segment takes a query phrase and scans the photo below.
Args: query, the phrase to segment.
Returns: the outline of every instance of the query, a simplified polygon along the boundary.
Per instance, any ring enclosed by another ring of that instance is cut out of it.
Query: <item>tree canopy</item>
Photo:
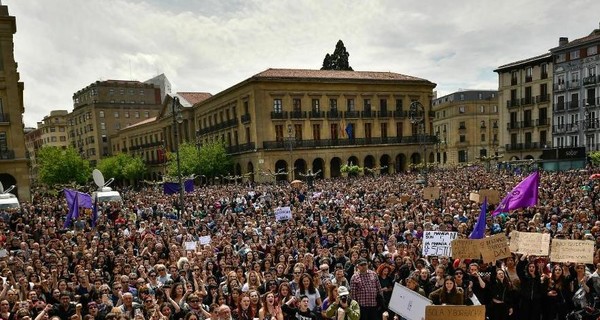
[[[37,162],[39,166],[38,174],[40,182],[48,185],[61,184],[66,184],[74,182],[82,185],[91,179],[91,169],[89,161],[82,159],[77,150],[70,146],[65,149],[53,146],[46,146],[41,148],[37,156]]]
[[[179,145],[179,149],[181,168],[181,172],[182,176],[190,176],[193,174],[198,174],[200,165],[199,162],[199,153],[197,147],[193,144],[186,142]],[[167,176],[172,177],[170,178],[178,177],[177,162],[177,153],[173,152],[167,152]]]
[[[97,166],[97,169],[101,171],[106,179],[114,178],[117,181],[141,179],[146,171],[146,167],[141,157],[134,157],[128,154],[122,153],[117,154],[117,155],[102,159]]]
[[[339,40],[336,45],[335,51],[331,54],[327,53],[323,61],[323,64],[321,70],[340,70],[353,71],[352,67],[349,64],[349,55],[343,42]]]
[[[193,144],[187,142],[180,145],[179,150],[181,158],[181,170],[182,176],[189,176],[193,174],[201,174],[207,177],[215,177],[227,174],[231,171],[232,165],[232,161],[230,156],[226,152],[225,146],[221,141],[207,143],[203,145],[199,149]],[[167,175],[173,178],[178,176],[177,165],[177,158],[176,153],[169,152],[167,155],[168,162],[167,167]]]

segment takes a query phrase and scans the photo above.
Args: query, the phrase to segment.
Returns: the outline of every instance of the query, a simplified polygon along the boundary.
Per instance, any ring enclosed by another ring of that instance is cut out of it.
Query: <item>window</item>
[[[574,72],[572,73],[571,74],[571,82],[575,84],[577,84],[579,81],[579,72]]]
[[[121,123],[117,122],[114,124],[114,128],[118,130],[121,128],[120,124]]]
[[[482,105],[480,107],[480,113],[484,113],[485,111],[485,107],[486,106]]]
[[[347,98],[347,111],[351,112],[354,111],[355,111],[355,102],[353,98],[349,98],[348,100]]]
[[[100,136],[102,137],[102,142],[105,143],[107,142],[107,136],[105,135]]]
[[[297,98],[292,99],[293,109],[294,112],[298,112],[301,111],[301,99]]]
[[[100,128],[101,130],[105,130],[106,128],[106,124],[103,122],[100,123]]]
[[[104,111],[100,110],[99,113],[99,118],[104,118],[105,114],[104,116]],[[81,122],[81,121],[82,120],[78,121]]]
[[[116,111],[114,113],[114,118],[119,118],[119,113],[120,112]]]
[[[396,137],[402,137],[403,135],[403,123],[401,122],[397,122],[396,125]]]
[[[283,141],[283,125],[278,125],[280,124],[276,125],[275,126],[275,140],[278,141]]]
[[[466,129],[466,123],[465,121],[461,121],[460,123],[459,121],[459,129]]]
[[[120,89],[120,94],[123,95],[124,95],[125,91],[124,89]]]
[[[371,99],[364,99],[363,102],[364,106],[362,107],[364,107],[364,111],[370,112],[371,110]]]
[[[498,112],[498,108],[497,105],[493,105],[495,106],[492,106],[492,113],[497,113]]]
[[[331,111],[337,111],[337,99],[333,98],[332,98],[330,100],[329,98],[330,110]]]
[[[337,140],[339,137],[339,127],[337,123],[332,123],[330,126],[330,135],[332,140]]]
[[[318,113],[320,110],[320,100],[318,99],[312,99],[311,102],[312,111],[316,113]]]
[[[541,64],[541,79],[547,79],[548,77],[548,66],[545,62],[544,64]]]
[[[387,122],[386,124],[385,122],[380,124],[381,132],[381,138],[385,139],[386,138],[388,137],[387,130]]]
[[[367,139],[371,139],[372,135],[372,124],[370,123],[365,123],[364,126],[365,134],[365,138]]]
[[[149,111],[144,111],[144,116],[145,118],[149,118]]]
[[[555,62],[558,63],[565,62],[566,60],[566,55],[565,53],[561,53],[556,56],[556,58]]]
[[[314,124],[312,125],[313,133],[313,140],[317,141],[321,139],[320,124]]]
[[[597,53],[597,45],[593,45],[595,46],[588,47],[587,50],[587,56],[589,56],[596,55]]]
[[[135,114],[135,118],[139,118],[140,116],[140,115],[139,111],[136,111]]]
[[[66,140],[66,136],[60,136],[60,142],[65,142]]]
[[[485,142],[486,140],[486,135],[485,134],[481,134],[481,142]]]
[[[380,112],[383,113],[387,113],[387,99],[380,99]]]
[[[532,80],[533,68],[531,67],[527,67],[526,70],[525,81],[527,82],[531,82]]]
[[[301,141],[303,137],[303,133],[302,126],[301,124],[295,124],[294,126],[294,130],[295,138],[296,140]]]
[[[511,85],[516,85],[518,82],[518,73],[517,71],[513,71],[512,73],[511,71]]]
[[[140,95],[144,95],[144,89],[140,89],[139,92]]]
[[[465,113],[465,106],[459,106],[459,113]]]
[[[125,112],[125,118],[129,118],[130,116],[129,112]]]
[[[569,56],[570,60],[579,59],[580,55],[579,52],[580,54],[579,50],[574,50],[569,53]]]
[[[460,135],[459,138],[459,142],[464,143],[466,142],[466,136],[464,135]]]
[[[109,89],[109,95],[114,95],[114,89],[110,88],[112,89]]]
[[[403,106],[403,102],[402,99],[396,99],[396,103],[395,110],[398,111],[402,111]]]
[[[274,99],[273,102],[273,112],[278,113],[282,113],[282,100],[280,99]]]

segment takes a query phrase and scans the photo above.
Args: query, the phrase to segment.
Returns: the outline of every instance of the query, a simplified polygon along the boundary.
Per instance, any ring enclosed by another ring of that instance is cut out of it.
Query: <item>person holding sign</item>
[[[458,288],[452,276],[447,276],[444,281],[444,286],[434,291],[429,295],[429,299],[436,305],[464,305],[464,299],[463,292],[462,288]]]
[[[490,285],[491,300],[490,305],[490,320],[508,320],[513,312],[513,285],[503,269],[497,269],[495,276],[492,276],[492,281]]]
[[[541,313],[541,306],[542,296],[544,289],[542,286],[542,278],[534,261],[528,261],[527,256],[522,254],[517,265],[517,271],[520,282],[519,301],[520,301],[518,314],[520,320],[540,319]]]

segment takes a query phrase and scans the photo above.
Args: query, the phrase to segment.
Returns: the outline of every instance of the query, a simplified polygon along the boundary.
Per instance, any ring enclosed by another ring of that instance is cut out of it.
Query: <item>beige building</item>
[[[435,163],[441,166],[453,166],[461,164],[474,163],[490,157],[499,153],[499,119],[497,90],[466,90],[453,93],[433,100],[432,108],[435,114],[435,118],[433,122],[434,135],[438,137],[438,142],[433,147],[435,151]]]
[[[25,142],[28,156],[30,163],[30,173],[33,180],[37,179],[37,154],[40,148],[44,146],[52,146],[65,148],[68,146],[67,135],[67,122],[68,110],[54,110],[41,121],[37,123],[37,128],[25,134]]]
[[[291,174],[277,175],[279,179],[299,179],[310,170],[325,178],[341,176],[340,166],[351,162],[360,166],[375,169],[383,173],[407,170],[410,162],[421,163],[423,145],[433,144],[431,103],[435,84],[427,80],[391,72],[334,71],[324,70],[268,69],[237,84],[194,106],[194,123],[196,128],[196,143],[200,145],[215,140],[224,140],[234,159],[234,175],[246,175],[251,179],[262,181],[273,179],[273,172],[287,172]],[[424,131],[419,132],[419,125],[411,123],[408,117],[409,107],[414,100],[424,106]],[[430,148],[427,155],[433,162],[434,154]]]
[[[16,32],[16,20],[14,16],[9,16],[8,7],[0,4],[0,131],[0,182],[7,188],[12,185],[16,186],[12,192],[16,194],[21,201],[30,200],[30,185],[28,165],[26,154],[23,121],[22,117],[24,112],[23,97],[24,84],[20,81],[20,77],[14,57],[14,49],[13,36]]]
[[[552,86],[553,78],[552,55],[549,53],[515,62],[498,67],[495,71],[499,76],[499,86],[500,124],[502,129],[500,133],[500,144],[504,149],[505,160],[540,159],[544,149],[552,146],[552,133],[551,129],[553,112],[552,107]]]
[[[158,115],[132,125],[120,130],[111,136],[110,140],[113,155],[120,152],[128,153],[135,156],[143,157],[148,169],[147,179],[156,180],[161,180],[166,168],[166,151],[174,152],[175,140],[172,107],[173,109],[173,96],[167,95],[164,100],[162,107]],[[194,141],[193,115],[192,106],[209,98],[212,94],[199,92],[178,92],[174,96],[179,98],[179,102],[182,107],[181,113],[182,117],[181,123],[176,122],[178,133],[177,139],[178,143],[186,141]]]
[[[77,149],[84,159],[88,159],[93,167],[103,157],[111,155],[111,146],[110,137],[120,130],[138,122],[145,121],[157,116],[162,106],[162,95],[160,87],[155,84],[136,81],[114,80],[97,81],[73,94],[74,109],[68,116],[68,139],[70,144]]]

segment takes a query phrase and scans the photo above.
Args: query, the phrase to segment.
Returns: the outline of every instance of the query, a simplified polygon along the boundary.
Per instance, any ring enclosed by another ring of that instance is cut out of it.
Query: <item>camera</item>
[[[340,301],[344,303],[347,303],[348,297],[347,295],[344,295],[340,297]]]

